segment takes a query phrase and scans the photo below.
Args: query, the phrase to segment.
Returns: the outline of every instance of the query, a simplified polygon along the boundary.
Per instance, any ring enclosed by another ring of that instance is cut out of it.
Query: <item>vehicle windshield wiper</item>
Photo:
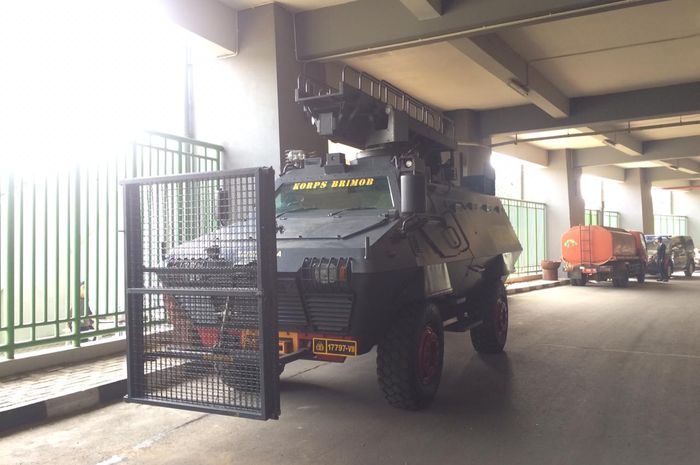
[[[350,208],[339,209],[341,210],[334,211],[328,214],[328,216],[334,216],[337,214],[348,211],[363,210],[375,210],[378,208],[376,207],[348,207]]]
[[[305,211],[312,210],[316,210],[319,208],[315,207],[300,207],[296,208],[293,208],[285,210],[284,210],[276,215],[276,218],[278,218],[285,214],[290,213]]]

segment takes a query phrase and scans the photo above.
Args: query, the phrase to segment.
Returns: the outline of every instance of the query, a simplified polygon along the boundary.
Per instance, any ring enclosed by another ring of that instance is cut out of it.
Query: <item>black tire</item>
[[[260,392],[260,369],[258,360],[254,357],[249,358],[241,355],[243,349],[250,348],[250,345],[257,346],[257,339],[247,339],[243,336],[228,334],[223,334],[221,338],[219,350],[221,355],[223,355],[231,361],[215,362],[215,370],[225,385],[232,389],[244,392]]]
[[[234,362],[230,363],[215,363],[216,371],[225,385],[233,389],[244,392],[251,392],[255,393],[260,391],[260,375],[258,366],[253,363],[247,364],[244,362]]]
[[[646,272],[643,270],[638,273],[636,278],[638,283],[644,283],[645,281],[646,276]]]
[[[693,274],[695,270],[694,262],[690,262],[686,270],[685,271],[685,276],[687,277],[691,277]]]
[[[435,396],[439,386],[443,366],[444,344],[444,335],[442,319],[437,306],[432,303],[425,303],[408,308],[403,312],[378,345],[377,354],[377,371],[378,381],[388,403],[395,407],[410,410],[419,410],[429,405]]]
[[[571,278],[570,282],[572,286],[585,286],[587,282],[585,276],[580,277],[582,278]]]
[[[483,291],[479,304],[480,317],[482,320],[482,324],[471,329],[470,334],[472,344],[475,350],[482,354],[497,354],[503,351],[507,339],[508,325],[508,306],[507,295],[503,283],[500,280],[487,284]]]
[[[613,282],[613,286],[617,288],[624,288],[628,286],[628,277],[626,276],[616,276],[618,277],[613,277],[612,282]]]
[[[672,262],[669,262],[668,268],[667,271],[667,279],[670,280],[674,271],[674,267]]]

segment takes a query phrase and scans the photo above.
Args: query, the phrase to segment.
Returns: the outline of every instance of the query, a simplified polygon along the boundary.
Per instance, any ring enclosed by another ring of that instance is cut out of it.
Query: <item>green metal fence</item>
[[[121,182],[124,178],[219,170],[223,147],[194,140],[158,133],[146,133],[134,143],[132,152],[100,162],[88,163],[48,175],[26,175],[0,174],[0,353],[11,359],[17,351],[45,345],[71,343],[75,346],[98,337],[118,333],[124,330],[124,254]]]
[[[618,212],[605,210],[605,211],[585,209],[584,225],[599,225],[602,223],[603,226],[609,227],[620,228],[621,214]]]
[[[512,277],[532,275],[541,273],[541,261],[545,259],[546,251],[546,205],[542,203],[503,198],[501,202],[521,243],[523,250],[516,264],[516,270]]]
[[[654,232],[658,235],[669,235],[673,236],[678,235],[688,235],[688,219],[686,216],[672,215],[654,215]]]

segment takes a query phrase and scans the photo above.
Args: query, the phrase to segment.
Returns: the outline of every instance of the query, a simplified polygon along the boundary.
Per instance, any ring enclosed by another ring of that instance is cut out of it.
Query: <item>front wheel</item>
[[[436,394],[440,382],[443,364],[444,346],[444,335],[442,319],[437,306],[431,302],[405,309],[377,347],[377,371],[378,381],[387,401],[394,407],[410,410],[418,410],[429,405]]]
[[[479,305],[480,316],[482,320],[482,324],[471,329],[470,334],[472,345],[477,352],[484,354],[494,354],[502,352],[506,342],[508,330],[508,320],[509,316],[507,296],[503,283],[499,280],[495,282],[488,284],[482,293],[482,297]]]

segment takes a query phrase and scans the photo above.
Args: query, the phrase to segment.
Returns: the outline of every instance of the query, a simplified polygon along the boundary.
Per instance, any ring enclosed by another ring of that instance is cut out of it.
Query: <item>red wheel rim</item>
[[[439,370],[439,338],[437,333],[430,326],[426,326],[421,333],[418,348],[418,376],[421,383],[425,385],[430,384]]]
[[[507,302],[500,296],[496,301],[494,305],[494,318],[496,334],[497,338],[500,343],[504,343],[506,339],[507,335],[508,327],[508,309]]]

